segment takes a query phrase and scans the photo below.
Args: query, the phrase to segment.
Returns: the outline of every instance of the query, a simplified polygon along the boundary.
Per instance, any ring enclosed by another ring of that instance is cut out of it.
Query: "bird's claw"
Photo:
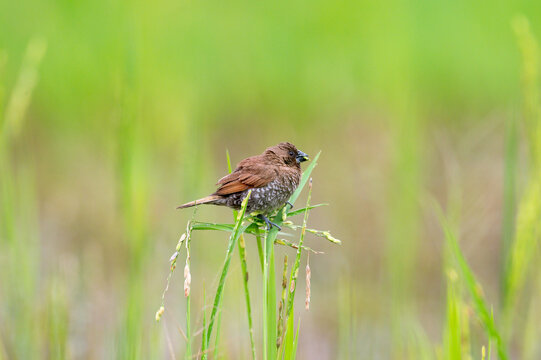
[[[267,225],[267,230],[271,230],[272,226],[276,227],[278,230],[279,231],[283,230],[281,229],[282,228],[275,223],[270,221],[269,221],[269,223]]]
[[[277,231],[281,231],[281,227],[279,226],[275,223],[271,221],[265,216],[261,214],[258,216],[266,223],[268,231],[272,229],[272,226],[276,227],[279,230]]]
[[[293,208],[293,204],[288,201],[286,201],[286,204],[290,206],[290,210],[291,209]]]

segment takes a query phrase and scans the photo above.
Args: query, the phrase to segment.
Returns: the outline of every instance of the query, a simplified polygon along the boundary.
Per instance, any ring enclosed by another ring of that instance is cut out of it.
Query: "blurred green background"
[[[310,236],[306,245],[326,253],[312,257],[312,306],[302,313],[299,359],[362,359],[443,358],[446,299],[443,234],[429,202],[434,197],[446,207],[451,197],[459,218],[461,247],[496,315],[501,301],[505,144],[507,120],[521,118],[521,55],[510,22],[520,12],[530,20],[532,33],[541,38],[541,3],[533,1],[376,2],[358,1],[244,2],[196,1],[55,1],[25,0],[0,2],[0,118],[2,122],[0,252],[0,359],[66,358],[170,358],[171,351],[181,358],[185,343],[180,331],[185,317],[182,272],[175,273],[163,321],[156,325],[154,318],[169,269],[168,260],[192,212],[175,210],[176,205],[212,193],[216,180],[227,172],[225,149],[229,149],[234,163],[281,141],[289,141],[310,155],[323,152],[314,174],[313,203],[327,202],[331,205],[311,211],[309,226],[330,231],[344,242],[340,248]],[[192,319],[194,332],[201,328],[202,293],[213,293],[227,243],[225,234],[195,233],[192,244]],[[232,359],[250,357],[240,267],[236,256],[226,285],[220,357]],[[530,330],[509,343],[512,358],[539,358],[538,331]],[[519,195],[528,173],[521,126],[513,171]],[[198,210],[197,218],[204,221],[231,222],[228,209],[209,207]],[[481,345],[487,345],[478,321],[471,317],[472,354],[481,359]],[[254,243],[247,239],[249,270],[256,275],[259,267]],[[256,319],[260,319],[261,288],[252,280]],[[540,312],[517,317],[519,326]],[[256,320],[256,339],[261,339],[261,324]],[[278,249],[277,264],[289,249]],[[541,302],[535,296],[528,306]]]

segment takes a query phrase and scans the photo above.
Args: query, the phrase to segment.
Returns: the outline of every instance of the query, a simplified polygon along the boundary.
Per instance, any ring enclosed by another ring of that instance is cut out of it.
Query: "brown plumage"
[[[269,214],[283,206],[294,192],[300,182],[301,172],[300,162],[308,160],[308,156],[290,143],[284,142],[272,147],[267,148],[261,155],[253,156],[245,159],[240,162],[232,173],[225,176],[218,181],[219,186],[216,192],[208,196],[182,205],[177,208],[186,208],[201,204],[208,204],[226,206],[239,210],[242,202],[250,189],[252,192],[246,209],[250,213],[255,212],[259,213],[268,225],[268,221],[264,215]]]

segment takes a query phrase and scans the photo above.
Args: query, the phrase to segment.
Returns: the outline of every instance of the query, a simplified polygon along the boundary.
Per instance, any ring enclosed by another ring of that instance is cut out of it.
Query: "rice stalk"
[[[295,295],[298,275],[303,242],[306,231],[307,222],[308,218],[308,209],[304,216],[298,248],[295,260],[291,272],[289,284],[290,284],[290,288],[288,296],[288,301],[286,314],[286,318],[292,316],[293,304],[294,299]],[[310,202],[312,189],[312,180],[310,178],[308,195],[306,205],[308,208]]]
[[[252,356],[252,360],[256,358],[256,351],[254,339],[254,335],[252,319],[251,303],[250,298],[249,288],[248,284],[249,276],[247,269],[247,265],[245,245],[244,237],[242,234],[239,238],[239,254],[241,262],[241,267],[242,271],[244,288],[246,304],[246,310],[248,319],[248,323],[250,340]]]
[[[205,348],[208,349],[217,312],[219,310],[223,296],[223,292],[233,250],[240,236],[249,225],[242,225],[247,205],[251,192],[249,192],[242,202],[241,210],[239,212],[233,233],[231,234],[219,282],[208,326],[206,337],[207,338],[202,340],[205,342]],[[206,352],[203,355],[204,360],[207,356]]]
[[[306,277],[306,287],[305,306],[305,310],[309,310],[311,298],[311,270],[309,264],[309,253],[307,257],[307,262],[305,271]]]
[[[190,255],[191,231],[190,224],[189,222],[187,231],[188,237],[187,235],[185,243],[186,255],[186,259],[184,271],[184,295],[186,298],[186,339],[187,337],[186,345],[185,358],[187,359],[191,358],[192,354],[191,345],[192,341],[191,326],[191,307],[190,290],[191,284],[190,261]]]
[[[278,349],[281,345],[284,329],[284,323],[285,315],[284,317],[287,288],[288,283],[287,276],[288,258],[286,254],[284,257],[282,277],[282,284],[281,282],[282,287],[281,298],[278,307],[278,314],[279,318],[278,319],[277,345]]]
[[[511,338],[513,331],[513,321],[514,313],[517,309],[517,300],[524,291],[527,278],[535,261],[535,257],[539,257],[537,250],[541,236],[541,108],[539,88],[540,84],[539,74],[540,54],[537,41],[532,33],[528,20],[523,16],[518,16],[513,19],[512,24],[522,57],[522,83],[524,122],[529,151],[530,165],[530,175],[525,189],[518,206],[514,236],[507,259],[503,303],[503,311],[505,335],[506,339]]]

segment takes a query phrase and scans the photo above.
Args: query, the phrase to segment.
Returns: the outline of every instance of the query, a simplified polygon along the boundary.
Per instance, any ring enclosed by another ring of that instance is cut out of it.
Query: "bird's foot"
[[[293,208],[293,204],[292,204],[288,201],[286,201],[286,204],[290,206],[290,210],[291,209]]]
[[[279,231],[281,231],[281,227],[276,224],[268,219],[265,215],[259,214],[258,217],[265,222],[267,226],[267,230],[271,230],[272,226],[276,227]]]

